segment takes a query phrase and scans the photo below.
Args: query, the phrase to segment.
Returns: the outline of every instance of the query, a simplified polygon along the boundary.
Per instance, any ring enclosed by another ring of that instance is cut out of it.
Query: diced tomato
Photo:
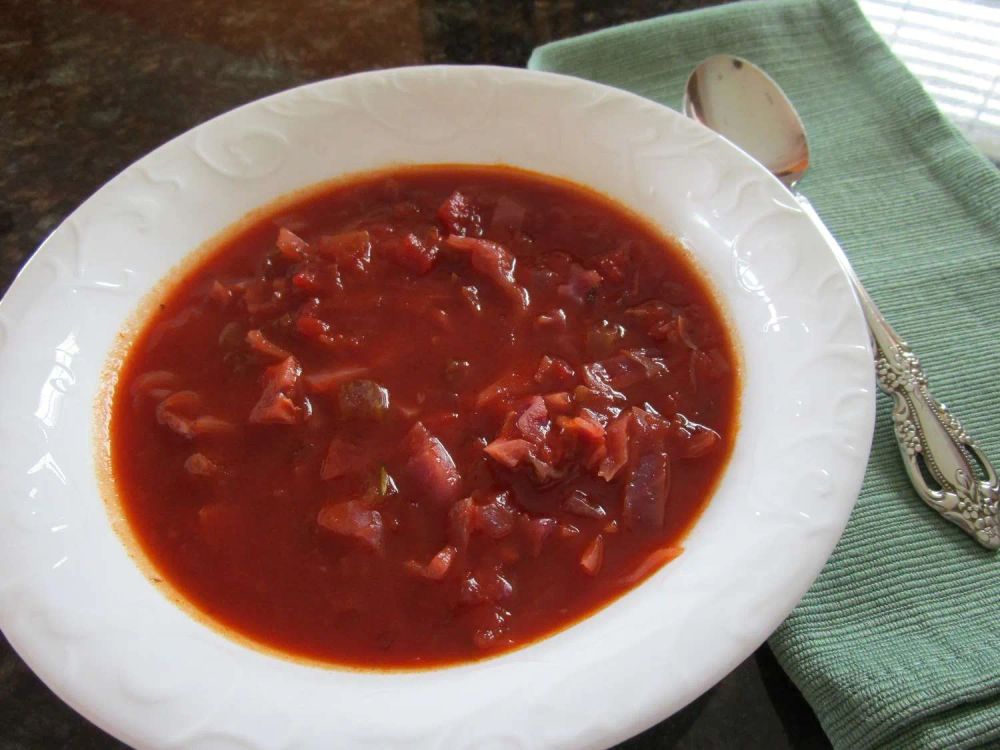
[[[273,343],[259,330],[255,329],[250,331],[246,335],[246,340],[252,350],[271,358],[282,360],[286,359],[291,356],[289,352]]]
[[[547,408],[550,413],[561,414],[565,414],[572,410],[572,398],[568,392],[556,392],[547,394],[543,397]]]
[[[288,259],[293,261],[300,260],[305,254],[309,247],[308,243],[303,239],[288,229],[281,227],[279,230],[276,243],[277,248],[282,255]]]
[[[488,406],[496,406],[504,409],[509,408],[512,400],[531,390],[533,386],[529,379],[516,373],[510,373],[484,388],[477,394],[476,401],[477,408],[481,409]]]
[[[484,448],[484,452],[491,458],[507,468],[513,468],[528,460],[531,454],[532,446],[528,441],[519,438],[511,439],[501,439],[493,440]]]
[[[582,385],[573,388],[572,397],[575,403],[580,406],[584,406],[599,411],[605,411],[612,407],[615,402],[615,398],[620,395],[608,386],[601,386],[598,390]]]
[[[561,358],[544,355],[541,360],[534,376],[535,382],[548,389],[568,388],[576,383],[576,373],[572,366]]]
[[[374,510],[362,500],[350,500],[350,501],[327,505],[319,511],[317,518],[318,525],[336,534],[356,539],[375,552],[382,553],[384,546],[384,533],[382,516],[378,510]]]
[[[318,278],[316,270],[312,269],[306,269],[296,272],[292,277],[292,284],[297,288],[307,293],[312,294],[323,291],[323,285]]]
[[[283,393],[268,394],[266,391],[265,394],[251,412],[248,422],[258,424],[292,424],[298,421],[300,411],[289,396]]]
[[[406,464],[406,470],[412,482],[437,506],[450,506],[461,494],[461,477],[451,456],[440,440],[430,434],[421,422],[416,422],[406,437],[404,443],[409,457]]]
[[[413,233],[409,233],[398,242],[391,246],[391,257],[398,264],[410,272],[420,275],[429,272],[433,267],[440,250],[436,244],[425,243]]]
[[[594,577],[600,570],[603,562],[604,552],[604,543],[603,536],[599,534],[587,545],[582,554],[580,560],[580,565],[587,574]]]
[[[264,315],[278,312],[284,298],[283,286],[285,279],[277,280],[260,279],[248,285],[243,298],[248,312],[252,315]]]
[[[358,271],[365,271],[371,259],[371,240],[369,232],[365,230],[358,230],[320,238],[318,248],[321,255],[336,260],[340,269],[352,269]]]
[[[603,445],[605,437],[605,429],[595,414],[588,409],[584,408],[577,417],[561,417],[559,423],[563,430],[575,436],[581,441],[592,447],[598,445]]]
[[[482,220],[477,207],[461,192],[455,191],[438,207],[437,216],[450,235],[477,237],[482,235]]]
[[[329,332],[330,328],[329,324],[318,318],[310,316],[299,316],[296,320],[296,327],[297,331],[308,338],[318,338],[325,335]]]
[[[298,421],[303,410],[296,406],[292,398],[292,393],[296,388],[301,369],[296,357],[290,356],[282,362],[267,369],[264,374],[264,391],[249,415],[249,422],[257,424],[292,424]]]
[[[527,309],[529,303],[528,292],[517,284],[514,273],[516,263],[514,257],[500,244],[486,240],[452,234],[447,237],[445,242],[448,247],[468,254],[472,267],[494,282],[519,310]]]
[[[596,468],[606,456],[605,435],[605,429],[596,414],[584,407],[576,417],[559,417],[557,421],[560,427],[562,436],[569,439],[569,446],[575,446],[579,453],[583,457],[585,466],[590,469]]]

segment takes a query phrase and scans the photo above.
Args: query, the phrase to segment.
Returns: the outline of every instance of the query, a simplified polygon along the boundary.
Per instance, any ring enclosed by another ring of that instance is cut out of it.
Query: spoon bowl
[[[684,113],[718,133],[751,155],[787,186],[791,188],[800,180],[809,165],[809,149],[803,124],[796,110],[777,83],[761,69],[747,60],[730,55],[717,55],[708,58],[698,65],[687,80],[683,100]]]

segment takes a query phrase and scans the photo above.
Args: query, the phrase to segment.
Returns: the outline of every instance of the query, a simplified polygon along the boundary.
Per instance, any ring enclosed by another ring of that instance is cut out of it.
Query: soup
[[[606,605],[682,553],[682,540],[713,492],[731,451],[737,427],[738,374],[732,340],[711,292],[678,244],[615,203],[581,186],[506,167],[426,166],[369,174],[323,188],[255,215],[225,236],[168,291],[133,341],[117,377],[111,417],[111,453],[116,492],[137,542],[158,572],[187,602],[222,626],[271,649],[331,664],[376,668],[437,667],[496,655],[554,633]]]

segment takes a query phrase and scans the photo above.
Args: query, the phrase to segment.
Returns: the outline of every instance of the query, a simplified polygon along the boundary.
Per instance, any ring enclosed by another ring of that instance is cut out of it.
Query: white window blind
[[[920,80],[938,105],[980,150],[995,162],[1000,161],[1000,0],[860,0],[861,7],[876,30],[883,36],[894,52]]]

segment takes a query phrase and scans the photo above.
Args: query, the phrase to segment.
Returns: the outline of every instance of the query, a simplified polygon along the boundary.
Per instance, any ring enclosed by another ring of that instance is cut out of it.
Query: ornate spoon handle
[[[945,406],[933,397],[918,359],[882,315],[854,272],[843,252],[803,195],[796,193],[796,198],[827,239],[853,284],[870,330],[875,351],[876,377],[881,390],[893,398],[894,431],[905,468],[916,491],[929,506],[970,535],[986,548],[994,550],[1000,548],[1000,482],[992,464]]]

